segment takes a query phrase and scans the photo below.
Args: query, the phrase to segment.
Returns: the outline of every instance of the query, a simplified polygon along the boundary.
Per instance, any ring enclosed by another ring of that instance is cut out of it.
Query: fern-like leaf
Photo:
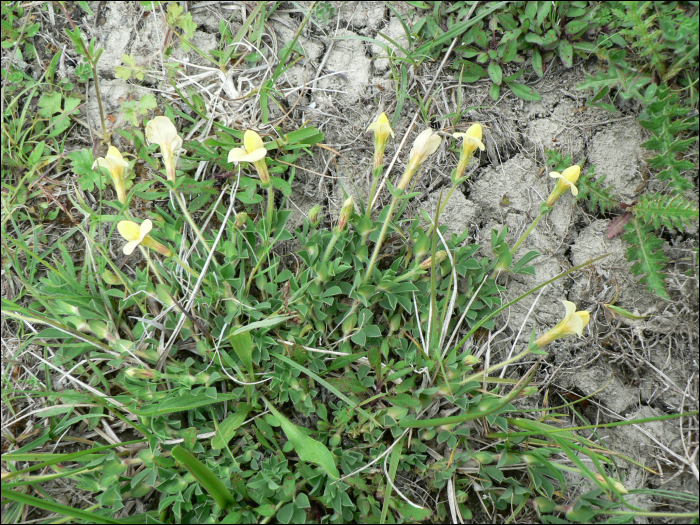
[[[653,224],[655,228],[659,228],[662,224],[670,229],[674,227],[681,231],[690,226],[692,222],[697,222],[699,210],[693,203],[687,200],[682,195],[664,195],[648,193],[640,196],[638,203],[631,209],[636,217],[644,222]]]
[[[626,255],[628,261],[632,262],[631,273],[636,276],[641,275],[640,283],[645,284],[648,290],[665,299],[670,299],[665,289],[663,269],[668,260],[660,249],[663,241],[654,234],[651,225],[646,225],[640,220],[636,218],[624,226],[625,233],[623,238],[629,246]]]
[[[610,192],[607,186],[602,186],[606,176],[602,175],[597,181],[593,177],[594,168],[591,168],[586,175],[582,176],[578,182],[578,192],[577,200],[582,199],[587,199],[589,203],[589,209],[593,212],[597,206],[603,212],[618,207],[619,200]]]

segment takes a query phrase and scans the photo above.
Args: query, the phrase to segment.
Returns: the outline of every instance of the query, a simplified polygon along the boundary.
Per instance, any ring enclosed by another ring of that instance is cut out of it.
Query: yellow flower
[[[427,129],[419,134],[414,143],[414,145],[409,155],[410,162],[416,162],[419,167],[428,157],[428,156],[435,152],[441,143],[441,139],[439,135],[434,133],[431,129]]]
[[[383,150],[391,134],[392,139],[395,136],[388,119],[385,113],[381,113],[375,122],[371,123],[368,127],[366,131],[372,130],[374,132],[375,148],[379,150],[379,146]]]
[[[111,176],[117,193],[118,199],[122,204],[126,204],[125,180],[126,182],[125,170],[129,167],[129,163],[124,159],[118,149],[111,145],[106,156],[96,159],[92,167],[94,170],[97,165],[101,168],[106,168]]]
[[[252,130],[247,130],[244,135],[244,148],[233,148],[228,155],[228,161],[236,164],[239,162],[253,162],[256,169],[264,186],[268,186],[270,182],[269,174],[264,159],[267,154],[267,151],[259,134]]]
[[[136,247],[141,244],[147,247],[155,250],[159,253],[167,257],[173,256],[173,252],[163,245],[148,235],[154,225],[150,219],[146,219],[141,225],[131,221],[120,221],[117,226],[118,231],[127,242],[123,249],[123,253],[127,255],[131,255]]]
[[[168,179],[175,182],[175,152],[179,150],[182,146],[183,142],[182,138],[178,135],[175,126],[169,118],[164,116],[158,116],[151,120],[146,127],[146,137],[149,142],[158,144],[161,149]]]
[[[247,130],[244,135],[244,148],[233,148],[228,155],[228,162],[238,163],[239,162],[253,162],[258,161],[266,156],[267,151],[261,138],[254,130]]]
[[[580,166],[574,165],[565,170],[561,174],[557,172],[551,172],[550,177],[558,179],[556,184],[550,195],[545,203],[546,207],[551,207],[559,197],[569,189],[574,196],[578,196],[578,190],[575,185],[579,178],[580,174]]]
[[[426,160],[428,156],[435,152],[441,143],[441,139],[439,135],[434,133],[431,129],[426,129],[418,135],[416,139],[409,155],[409,163],[404,174],[398,184],[397,188],[404,190],[407,186],[416,170]]]
[[[562,301],[566,310],[566,314],[563,320],[558,323],[554,328],[550,330],[535,341],[535,345],[540,348],[557,339],[573,335],[582,336],[583,330],[590,320],[590,314],[586,311],[580,311],[576,312],[576,305],[569,301]]]
[[[471,157],[477,148],[484,152],[485,147],[482,141],[483,134],[481,125],[477,123],[471,126],[466,133],[454,133],[453,136],[457,138],[463,138],[463,146],[462,155]]]
[[[381,113],[375,122],[371,123],[368,127],[366,131],[372,130],[374,133],[374,144],[375,148],[374,159],[374,168],[375,170],[382,164],[384,151],[388,141],[389,136],[393,137],[395,136],[388,119],[385,113]]]

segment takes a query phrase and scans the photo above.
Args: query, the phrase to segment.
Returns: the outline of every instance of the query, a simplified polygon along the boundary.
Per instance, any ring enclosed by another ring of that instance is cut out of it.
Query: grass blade
[[[194,456],[179,445],[172,450],[172,457],[181,463],[197,480],[200,484],[214,499],[219,506],[223,509],[227,509],[235,502],[235,498],[219,478],[212,473],[207,467]]]

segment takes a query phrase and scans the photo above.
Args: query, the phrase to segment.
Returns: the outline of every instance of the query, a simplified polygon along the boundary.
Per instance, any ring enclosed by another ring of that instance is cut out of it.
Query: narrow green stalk
[[[448,202],[457,186],[453,185],[450,189],[445,199],[440,206],[437,214],[437,218],[441,215]],[[428,231],[427,236],[431,236],[437,224],[437,220],[433,224]]]
[[[149,267],[153,272],[160,284],[165,284],[157,268],[151,259],[148,251],[144,246],[139,246],[140,249],[146,260]]]
[[[513,246],[510,251],[511,255],[514,254],[517,249],[527,237],[535,227],[545,214],[540,212],[536,218],[528,228]]]
[[[322,260],[323,263],[326,263],[329,258],[333,248],[340,236],[340,234],[339,234],[334,231],[331,239],[327,247],[323,257]]]
[[[274,189],[271,183],[267,188],[268,192],[268,200],[266,222],[269,234],[268,237],[272,234],[272,221],[274,210]]]
[[[388,228],[388,225],[392,217],[398,199],[395,196],[392,200],[391,204],[378,239],[371,259],[367,269],[366,274],[361,284],[362,287],[367,282],[374,267]]]
[[[199,272],[196,271],[190,267],[176,255],[173,255],[172,258],[181,266],[192,276],[197,280],[200,276]]]
[[[366,208],[366,216],[369,220],[371,213],[371,204],[375,194],[378,181],[379,177],[381,174],[380,172],[379,175],[373,177],[373,182],[370,190],[367,207]]]
[[[184,201],[184,200],[177,190],[174,190],[174,194],[188,222],[195,232],[199,240],[204,247],[208,255],[211,254],[211,249],[205,239],[201,231],[191,216]]]

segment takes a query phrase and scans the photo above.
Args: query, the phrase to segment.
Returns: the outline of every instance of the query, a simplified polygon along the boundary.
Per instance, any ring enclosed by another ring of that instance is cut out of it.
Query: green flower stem
[[[517,249],[527,237],[531,232],[546,213],[540,212],[533,222],[513,246],[510,251],[511,255],[514,254]]]
[[[370,219],[371,211],[371,204],[375,194],[378,181],[381,175],[381,171],[380,173],[373,177],[373,182],[370,190],[367,207],[366,208],[366,217]]]
[[[326,263],[329,258],[333,248],[339,238],[341,234],[337,233],[334,231],[332,235],[332,237],[327,247],[323,257],[322,260],[323,263]]]
[[[272,233],[272,221],[274,210],[274,188],[271,183],[267,188],[268,192],[268,200],[267,211],[266,222],[268,229],[269,235],[273,234]]]
[[[153,272],[157,279],[160,284],[165,284],[157,268],[153,263],[150,257],[148,250],[144,246],[138,245],[141,251],[146,260],[149,267]]]
[[[184,201],[184,199],[177,190],[173,190],[175,196],[188,222],[195,232],[199,240],[205,248],[207,255],[211,254],[211,249],[205,239],[201,231],[191,216]]]
[[[176,255],[175,254],[171,257],[181,266],[192,276],[196,279],[200,278],[200,274],[196,271],[190,267]]]
[[[512,363],[517,361],[528,355],[531,351],[530,347],[519,354],[511,358],[497,364],[485,370],[482,370],[476,373],[469,376],[458,384],[463,385],[471,381],[479,381],[486,377],[487,374],[505,367]]]
[[[360,286],[365,285],[369,278],[374,267],[388,228],[389,223],[392,217],[398,198],[394,197],[392,200],[391,204],[378,239],[371,259],[367,269],[366,274]]]
[[[447,195],[444,200],[441,204],[437,214],[438,218],[439,218],[447,204],[457,186],[458,185],[453,185],[450,189]],[[430,226],[430,228],[427,234],[429,236],[431,236],[437,224],[437,222]]]

